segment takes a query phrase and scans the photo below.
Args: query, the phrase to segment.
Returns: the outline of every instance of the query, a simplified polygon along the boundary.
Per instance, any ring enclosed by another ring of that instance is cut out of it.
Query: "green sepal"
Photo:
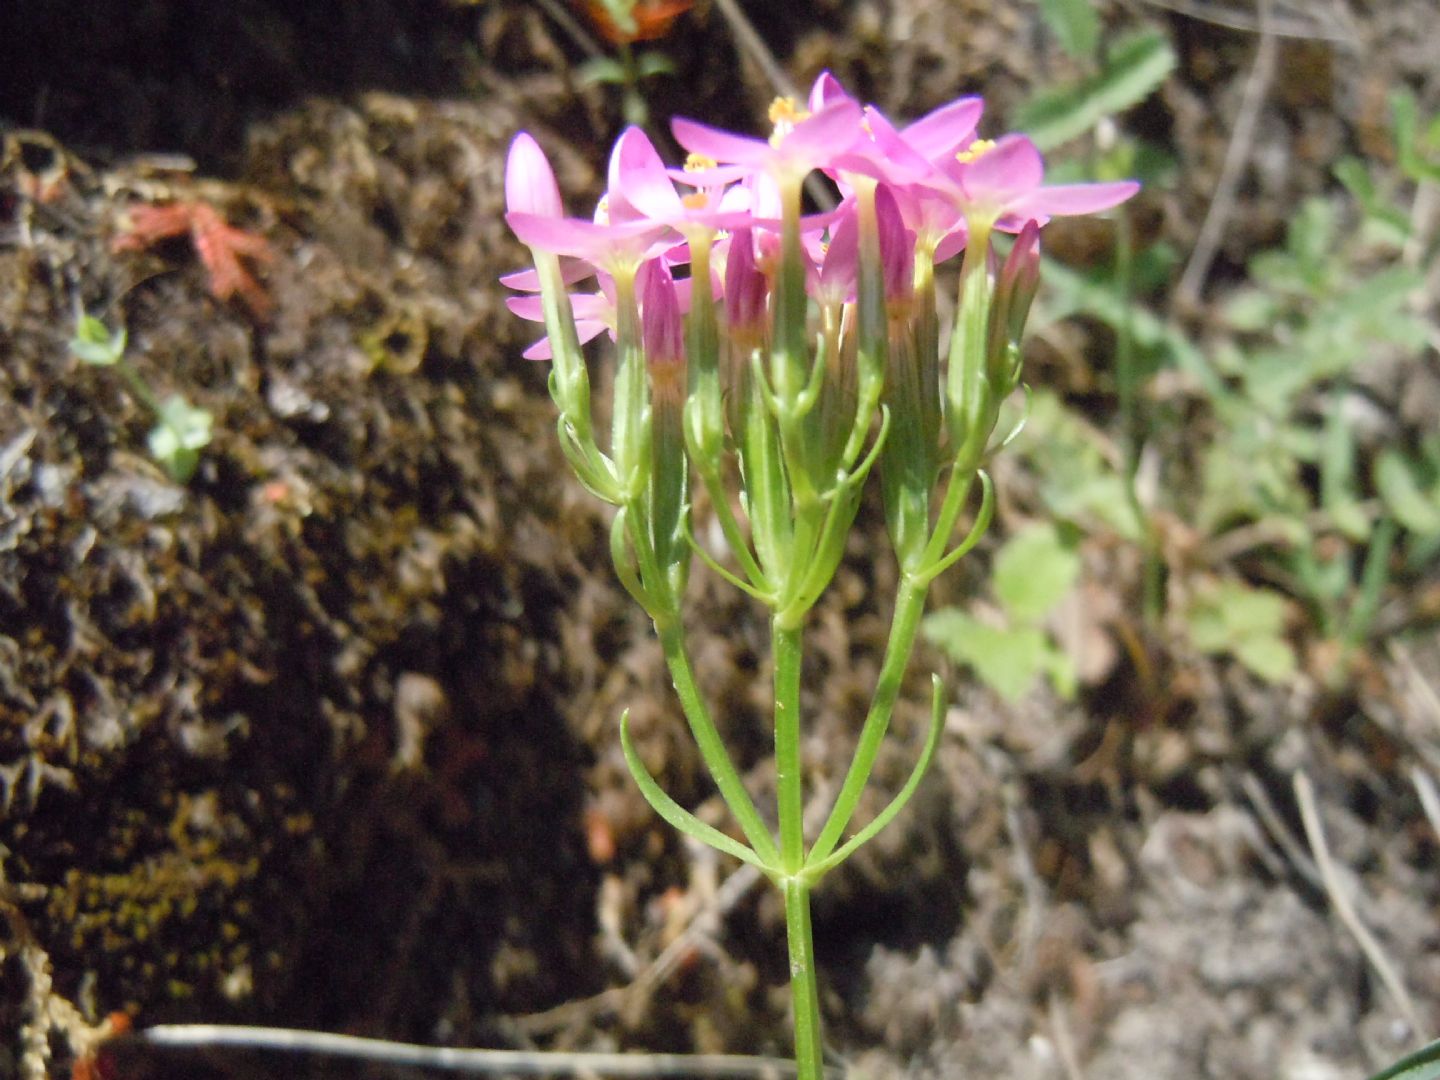
[[[982,503],[974,523],[961,543],[929,567],[916,573],[916,578],[928,583],[952,566],[972,549],[988,529],[993,517],[994,505],[993,481],[985,470],[978,470],[977,474],[982,484]]]
[[[814,557],[808,561],[784,622],[792,623],[812,607],[831,580],[844,554],[845,541],[860,506],[863,483],[886,443],[891,427],[891,415],[888,409],[882,408],[880,429],[867,457],[857,468],[843,478],[827,497],[830,505],[816,543]]]
[[[635,557],[627,545],[628,517],[626,508],[622,507],[616,514],[611,527],[610,541],[612,561],[618,577],[628,593],[652,618],[656,617],[656,604],[654,598],[642,582],[637,570]]]
[[[778,871],[764,863],[752,849],[704,822],[682,807],[664,791],[644,765],[634,747],[628,731],[629,709],[622,713],[620,721],[620,736],[622,749],[627,766],[643,796],[660,817],[677,830],[759,869],[773,879]]]
[[[812,884],[818,881],[824,874],[842,863],[867,842],[872,839],[894,819],[911,799],[930,766],[942,734],[945,705],[943,685],[938,676],[932,675],[932,700],[931,721],[924,746],[907,782],[887,806],[850,840],[820,861],[805,864],[803,876]]]

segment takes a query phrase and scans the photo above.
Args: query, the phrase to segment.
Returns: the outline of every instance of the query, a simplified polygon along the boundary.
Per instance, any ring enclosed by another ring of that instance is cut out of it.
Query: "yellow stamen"
[[[777,143],[792,131],[796,124],[808,118],[811,113],[799,107],[792,97],[782,96],[774,99],[768,110],[768,117],[773,127],[771,138],[772,145]]]
[[[594,219],[597,224],[606,225],[610,223],[608,204],[608,194],[601,196],[597,206]]]
[[[713,158],[700,154],[691,152],[687,157],[683,167],[686,172],[702,172],[716,168],[717,162]]]
[[[703,192],[696,191],[681,197],[681,202],[687,209],[696,210],[702,210],[708,207],[708,196]]]
[[[973,141],[968,148],[956,154],[956,160],[962,164],[968,164],[976,160],[994,148],[997,144],[992,140],[983,139]]]

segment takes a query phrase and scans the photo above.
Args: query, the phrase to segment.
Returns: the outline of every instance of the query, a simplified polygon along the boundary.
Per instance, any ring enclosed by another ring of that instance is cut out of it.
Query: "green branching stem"
[[[677,620],[669,625],[656,624],[656,629],[681,706],[706,767],[752,848],[764,864],[780,866],[780,852],[730,758],[696,683],[680,625]]]
[[[889,638],[873,698],[852,760],[830,814],[809,854],[810,864],[822,862],[837,846],[856,811],[886,733],[919,628],[929,584],[908,574],[903,576],[898,595]]]

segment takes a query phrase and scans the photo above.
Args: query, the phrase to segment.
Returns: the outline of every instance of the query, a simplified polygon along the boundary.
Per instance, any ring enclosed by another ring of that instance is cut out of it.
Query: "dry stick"
[[[588,34],[562,5],[555,0],[536,0],[539,6],[575,43],[591,60],[605,56],[604,52],[592,36]]]
[[[1215,25],[1246,32],[1261,33],[1261,24],[1245,12],[1189,0],[1140,0],[1144,4]],[[1272,17],[1265,30],[1278,37],[1335,42],[1353,46],[1357,43],[1353,31],[1322,27],[1310,22]]]
[[[754,60],[777,94],[799,100],[799,92],[748,19],[735,0],[715,0],[715,5],[729,24],[740,48]]]
[[[1437,836],[1440,837],[1440,795],[1429,775],[1419,766],[1413,766],[1411,772],[1411,778],[1419,796],[1425,814]]]
[[[1319,816],[1312,783],[1304,771],[1297,771],[1294,777],[1294,789],[1305,830],[1328,895],[1338,917],[1356,940],[1371,965],[1396,1002],[1410,1028],[1412,1035],[1418,1037],[1424,1031],[1417,1011],[1403,983],[1367,926],[1359,919],[1330,854]]]
[[[715,0],[715,4],[728,24],[742,52],[747,53],[758,66],[776,94],[800,102],[801,94],[735,0]],[[825,210],[833,209],[835,201],[813,173],[805,179],[805,190],[818,206]]]
[[[1057,1052],[1068,1080],[1085,1080],[1063,1003],[1058,994],[1051,992],[1048,997],[1048,1014]]]
[[[172,1048],[200,1048],[223,1047],[321,1054],[400,1066],[438,1069],[486,1075],[505,1073],[513,1075],[573,1075],[586,1071],[626,1078],[703,1077],[765,1078],[796,1075],[794,1063],[780,1059],[740,1055],[701,1055],[577,1052],[543,1052],[436,1047],[330,1033],[277,1028],[223,1025],[183,1024],[154,1026],[137,1033],[133,1038],[146,1044]]]
[[[1227,148],[1221,174],[1191,255],[1175,293],[1175,305],[1181,309],[1190,308],[1197,303],[1234,207],[1236,192],[1252,150],[1256,124],[1275,72],[1278,37],[1270,28],[1270,0],[1260,0],[1259,11],[1260,40]]]
[[[1263,786],[1253,772],[1247,771],[1241,779],[1243,791],[1260,818],[1265,828],[1280,846],[1293,865],[1312,886],[1323,890],[1324,884],[1318,868],[1291,832],[1275,808]]]

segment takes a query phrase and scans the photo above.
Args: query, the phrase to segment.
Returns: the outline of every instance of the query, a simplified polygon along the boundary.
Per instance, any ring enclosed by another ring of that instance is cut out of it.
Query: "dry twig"
[[[1190,257],[1175,293],[1175,303],[1182,309],[1191,308],[1197,303],[1234,207],[1236,193],[1244,169],[1252,153],[1255,130],[1263,104],[1274,76],[1278,51],[1277,38],[1270,25],[1270,0],[1260,0],[1259,13],[1260,40],[1252,68],[1248,77],[1225,156],[1220,177]]]
[[[223,1025],[157,1025],[139,1032],[135,1038],[149,1045],[174,1048],[226,1047],[319,1054],[400,1066],[438,1069],[482,1075],[577,1075],[588,1071],[626,1078],[695,1077],[779,1077],[796,1075],[793,1063],[784,1060],[742,1055],[693,1055],[622,1053],[546,1052],[436,1047],[330,1033],[277,1028]]]
[[[1226,28],[1253,33],[1262,33],[1260,20],[1245,11],[1198,0],[1140,0],[1146,5]],[[1273,16],[1265,30],[1279,37],[1334,42],[1356,48],[1357,42],[1353,26],[1341,26],[1342,19],[1326,20],[1321,19]]]
[[[1422,807],[1431,826],[1437,837],[1440,838],[1440,795],[1429,775],[1419,765],[1411,769],[1411,777],[1421,802]]]
[[[1330,855],[1320,819],[1313,786],[1306,773],[1298,770],[1294,778],[1294,790],[1305,830],[1328,896],[1341,922],[1356,940],[1370,965],[1393,998],[1414,1036],[1418,1036],[1423,1030],[1418,1012],[1402,981],[1374,936],[1357,914],[1348,892]]]

